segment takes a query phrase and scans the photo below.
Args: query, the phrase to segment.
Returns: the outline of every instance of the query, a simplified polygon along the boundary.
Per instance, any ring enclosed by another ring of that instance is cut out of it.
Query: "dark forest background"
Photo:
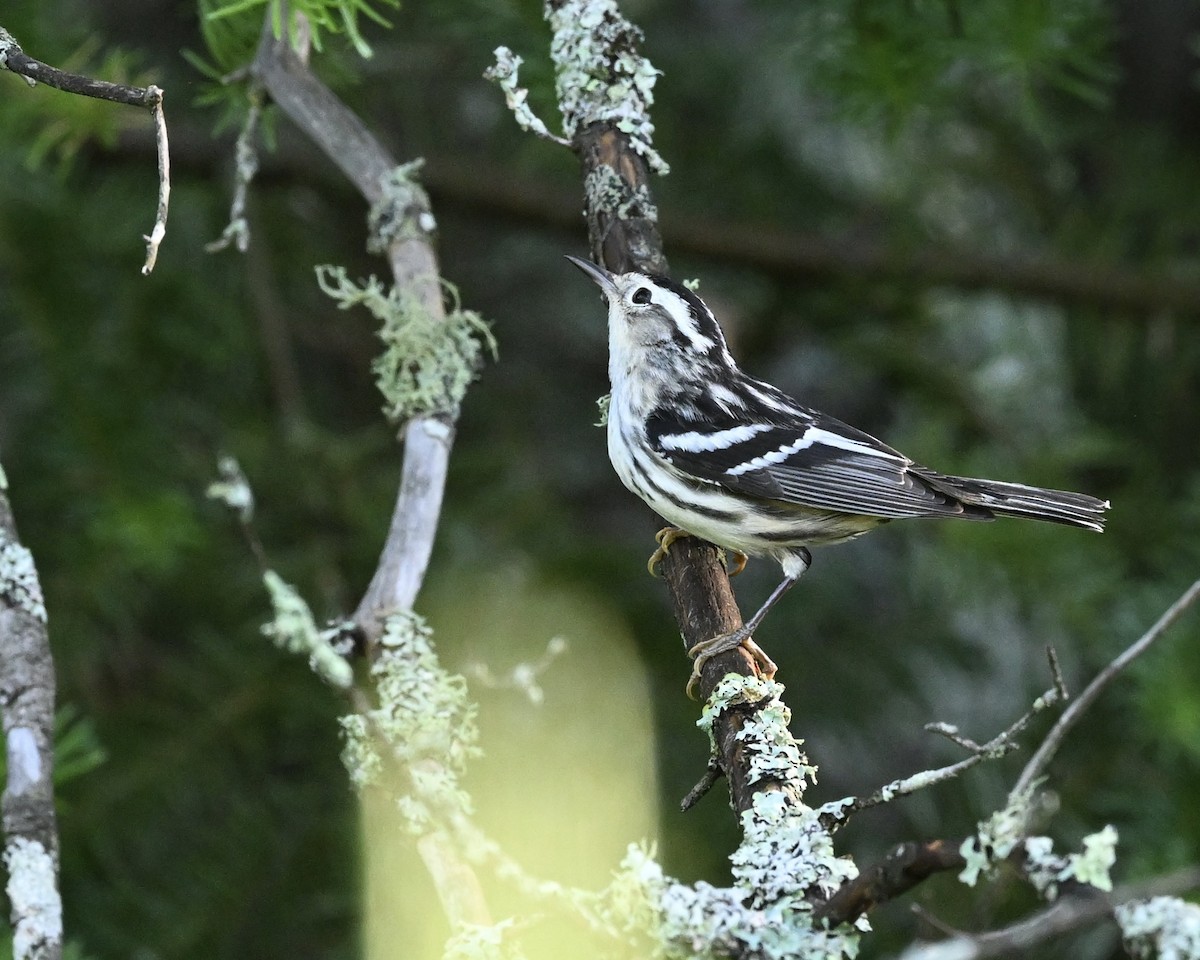
[[[959,755],[920,726],[942,719],[983,740],[1008,724],[1048,685],[1044,645],[1054,643],[1074,690],[1139,634],[1200,571],[1200,99],[1196,78],[1200,8],[1191,0],[851,2],[641,0],[624,4],[657,68],[656,144],[673,169],[655,188],[674,275],[698,278],[745,368],[944,471],[1082,490],[1113,500],[1105,535],[1029,523],[892,525],[862,542],[818,552],[813,571],[770,616],[758,638],[779,663],[796,732],[821,770],[816,800],[857,792]],[[11,0],[0,20],[36,58],[98,76],[164,87],[175,177],[168,234],[153,275],[138,273],[156,201],[153,140],[147,115],[0,77],[0,449],[23,539],[35,554],[46,593],[62,703],[61,821],[67,933],[82,956],[151,958],[354,957],[367,947],[362,913],[422,895],[419,871],[381,893],[361,851],[381,817],[362,814],[338,760],[338,697],[258,633],[269,606],[236,525],[203,495],[221,453],[236,455],[257,491],[259,533],[274,565],[326,617],[352,610],[373,570],[396,491],[400,453],[368,371],[377,343],[369,314],[339,310],[317,290],[314,264],[343,263],[354,277],[386,270],[365,252],[365,207],[334,169],[278,118],[252,194],[250,252],[205,253],[227,221],[240,93],[218,90],[193,61],[229,69],[237,43],[208,51],[192,3]],[[392,31],[364,23],[371,61],[331,37],[316,66],[400,158],[424,157],[444,274],[492,325],[501,358],[485,368],[464,404],[439,543],[422,603],[450,666],[508,669],[562,634],[570,650],[544,677],[545,707],[478,685],[483,717],[526,763],[484,761],[474,782],[513,796],[480,816],[502,835],[522,807],[567,814],[541,843],[567,846],[594,828],[588,810],[636,796],[639,810],[603,840],[598,883],[629,842],[650,834],[674,876],[720,882],[739,831],[717,792],[685,816],[676,803],[703,771],[707,748],[683,689],[688,669],[662,585],[644,573],[656,522],[610,471],[594,401],[606,391],[606,330],[596,292],[561,257],[586,254],[577,166],[570,154],[519,132],[483,71],[501,43],[521,53],[536,109],[553,118],[553,80],[539,3],[448,0],[387,11]],[[1150,877],[1200,858],[1200,625],[1186,621],[1090,712],[1050,771],[1061,806],[1050,831],[1069,845],[1111,821],[1121,833],[1118,881]],[[963,835],[1000,803],[1025,758],[1017,755],[855,823],[842,842],[866,864],[900,840]],[[986,927],[1031,905],[1019,884],[969,894],[947,875],[911,897],[959,927]],[[876,916],[875,956],[921,928],[902,903]],[[733,583],[745,609],[755,609],[778,573],[761,561]],[[624,752],[608,738],[614,711],[643,719],[647,738]],[[1057,955],[1108,957],[1116,940],[1100,929]],[[592,774],[599,753],[620,773]]]

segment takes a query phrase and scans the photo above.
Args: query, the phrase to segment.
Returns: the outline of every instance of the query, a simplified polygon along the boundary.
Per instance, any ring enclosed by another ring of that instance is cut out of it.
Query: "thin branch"
[[[1014,795],[1027,791],[1053,758],[1067,734],[1108,685],[1130,664],[1150,648],[1200,596],[1200,578],[1177,599],[1149,630],[1105,667],[1063,713],[1026,766],[1013,789]]]
[[[2,819],[5,842],[4,860],[9,876],[7,890],[11,906],[14,960],[58,960],[62,955],[62,908],[58,885],[59,845],[53,790],[55,675],[47,631],[47,618],[40,585],[30,552],[20,544],[12,511],[0,474],[0,706],[2,710],[8,777],[2,799]]]
[[[400,486],[388,534],[375,574],[353,617],[371,643],[375,639],[388,612],[411,609],[424,579],[435,538],[454,433],[453,424],[447,416],[422,416],[411,419],[404,428],[405,452]],[[381,198],[384,178],[399,165],[358,116],[315,76],[285,40],[276,40],[267,22],[251,73],[280,108],[338,166],[365,199],[373,203]],[[436,255],[426,238],[401,238],[388,245],[387,252],[397,288],[414,290],[430,317],[445,317]]]
[[[0,67],[24,77],[31,87],[39,82],[65,92],[150,109],[154,119],[159,186],[156,216],[151,232],[143,238],[147,241],[146,259],[142,268],[143,275],[148,275],[153,270],[161,243],[165,237],[170,192],[169,151],[162,90],[154,85],[143,87],[114,83],[60,70],[28,56],[10,33],[0,25]]]
[[[170,160],[167,130],[163,105],[163,91],[155,85],[147,89],[155,98],[151,106],[155,123],[159,188],[155,221],[150,234],[144,237],[147,243],[146,259],[142,269],[143,275],[147,275],[153,270],[161,243],[165,236],[170,194]]]
[[[247,113],[235,145],[235,182],[228,223],[219,238],[205,246],[206,252],[213,253],[218,252],[233,244],[239,253],[245,253],[249,248],[250,232],[246,212],[250,184],[259,170],[259,158],[255,142],[263,109],[264,93],[262,85],[252,80],[247,95]]]
[[[1023,954],[1042,942],[1089,925],[1110,915],[1117,904],[1160,896],[1182,894],[1200,887],[1200,867],[1190,866],[1171,874],[1141,883],[1125,885],[1106,895],[1090,887],[1082,887],[1075,893],[1064,897],[1045,909],[1003,928],[973,935],[957,932],[948,940],[912,949],[905,954],[906,960],[919,960],[926,954],[932,959],[952,955],[958,960],[977,960],[1014,954]]]
[[[39,82],[68,93],[86,96],[121,104],[150,108],[161,100],[161,91],[156,92],[156,87],[141,87],[98,80],[82,75],[63,71],[28,56],[10,33],[0,26],[0,66],[26,78],[31,86]]]
[[[964,867],[965,862],[958,845],[935,840],[922,843],[909,842],[898,847],[884,859],[846,883],[824,904],[815,910],[816,918],[828,920],[831,925],[851,921],[878,905],[896,898],[936,873]],[[1000,758],[1018,747],[1016,738],[1036,715],[1066,698],[1066,692],[1056,654],[1051,647],[1047,651],[1053,686],[1035,700],[1030,709],[1007,728],[982,745],[962,735],[953,725],[941,722],[927,724],[925,729],[947,737],[972,754],[959,762],[931,771],[925,771],[893,781],[868,796],[828,805],[829,812],[821,814],[821,821],[829,830],[841,825],[854,813],[888,802],[953,778],[985,760]]]
[[[705,773],[682,800],[680,804],[681,812],[686,812],[701,800],[724,774],[722,767],[714,758],[710,758]]]
[[[966,865],[957,845],[941,840],[923,842],[909,842],[896,847],[884,860],[860,872],[855,879],[845,884],[824,903],[814,908],[814,920],[825,921],[829,927],[850,922],[879,905],[899,897],[933,875],[952,870],[960,870]]]
[[[942,722],[936,722],[925,725],[926,730],[946,737],[972,754],[967,758],[935,770],[922,771],[890,782],[869,795],[830,805],[830,813],[822,815],[822,822],[830,828],[843,823],[855,813],[908,795],[954,778],[983,761],[1000,758],[1018,748],[1016,737],[1026,728],[1034,716],[1066,698],[1066,693],[1054,648],[1048,648],[1047,652],[1054,685],[1036,699],[1029,710],[1004,730],[982,745],[960,734],[956,726]]]

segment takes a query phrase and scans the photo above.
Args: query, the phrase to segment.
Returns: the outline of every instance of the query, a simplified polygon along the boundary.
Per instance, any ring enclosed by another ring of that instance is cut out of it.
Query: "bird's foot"
[[[773,679],[777,671],[777,666],[769,656],[753,639],[748,628],[744,626],[728,633],[721,634],[699,643],[690,648],[688,652],[693,659],[693,669],[686,688],[687,695],[692,699],[697,699],[695,689],[700,680],[703,666],[713,657],[721,653],[741,647],[750,655],[759,674],[767,679]]]
[[[656,535],[657,548],[647,561],[648,572],[653,576],[658,576],[657,568],[669,551],[670,546],[677,540],[692,535],[680,528],[671,526],[660,529]],[[718,548],[720,556],[730,578],[737,576],[744,570],[748,562],[748,556],[741,551],[730,549]]]
[[[658,531],[655,538],[658,546],[647,562],[647,569],[651,576],[657,576],[657,567],[667,555],[670,547],[676,540],[692,535],[678,527],[668,526]]]
[[[748,555],[738,550],[730,549],[720,548],[719,553],[722,560],[726,567],[728,577],[733,578],[740,574],[746,568],[748,561]]]

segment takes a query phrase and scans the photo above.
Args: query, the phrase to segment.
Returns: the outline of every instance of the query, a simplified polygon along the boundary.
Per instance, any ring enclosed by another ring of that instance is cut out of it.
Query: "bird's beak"
[[[618,297],[618,290],[613,276],[610,272],[591,262],[571,255],[566,255],[566,259],[576,266],[596,283],[607,297]]]

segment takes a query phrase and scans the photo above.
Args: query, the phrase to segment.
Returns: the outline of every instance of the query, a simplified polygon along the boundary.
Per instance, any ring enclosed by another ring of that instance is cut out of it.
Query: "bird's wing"
[[[752,380],[752,392],[742,391],[743,406],[719,415],[706,408],[702,417],[689,418],[687,404],[658,407],[647,423],[647,437],[657,453],[682,472],[749,497],[793,503],[820,509],[885,518],[943,515],[990,517],[990,511],[968,507],[948,493],[934,488],[908,468],[916,466],[910,459],[867,434],[826,415],[800,406],[768,385]]]

